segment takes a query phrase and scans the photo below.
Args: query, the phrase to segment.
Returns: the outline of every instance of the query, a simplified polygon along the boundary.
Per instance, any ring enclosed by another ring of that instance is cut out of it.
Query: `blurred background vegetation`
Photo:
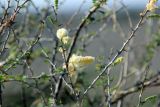
[[[146,107],[159,107],[160,105],[159,93],[160,77],[160,53],[159,55],[160,47],[160,32],[159,9],[153,12],[148,12],[138,27],[138,30],[134,30],[136,26],[142,18],[145,7],[148,2],[147,0],[141,1],[112,0],[77,0],[73,1],[69,0],[38,0],[2,0],[0,3],[0,9],[1,13],[0,18],[0,84],[0,103],[2,107],[113,107],[137,107],[141,106]],[[77,40],[72,53],[84,56],[95,56],[95,62],[78,73],[77,77],[70,81],[70,78],[63,67],[65,60],[63,53],[59,52],[58,50],[61,45],[58,40],[56,34],[57,30],[61,28],[66,28],[72,40],[76,36],[76,32],[80,29]],[[126,40],[130,40],[118,56],[124,59],[117,64],[110,65],[84,96],[83,95],[85,91],[95,79],[105,68],[107,64],[111,62],[114,57],[120,50]],[[87,19],[86,16],[94,10],[94,7],[98,7]],[[133,31],[135,31],[132,40],[128,39]],[[81,29],[79,27],[84,19],[85,22]]]

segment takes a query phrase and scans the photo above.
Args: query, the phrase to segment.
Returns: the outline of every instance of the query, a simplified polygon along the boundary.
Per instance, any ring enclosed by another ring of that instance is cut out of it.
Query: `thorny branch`
[[[92,82],[84,92],[82,98],[87,94],[87,93],[93,86],[97,81],[106,71],[112,64],[117,58],[117,57],[121,55],[124,50],[125,52],[125,48],[130,41],[135,35],[136,32],[140,27],[148,11],[145,10],[140,16],[141,16],[141,18],[135,27],[132,31],[129,38],[123,43],[123,45],[117,53],[112,59],[105,67],[102,71],[100,74],[99,72],[99,74]]]
[[[39,23],[41,24],[41,27],[38,32],[36,36],[35,37],[34,41],[32,43],[28,48],[28,49],[23,52],[22,55],[16,60],[19,60],[23,58],[29,53],[30,53],[30,52],[34,46],[38,43],[42,35],[43,29],[44,31],[43,25],[44,27],[44,23],[43,22]],[[4,70],[6,72],[13,67],[16,63],[12,63],[14,64],[11,64],[8,68]],[[7,63],[8,62],[4,63],[7,64]]]
[[[142,85],[143,87],[143,89],[150,87],[157,86],[160,84],[159,81],[160,83],[160,73],[159,72],[150,78],[141,83],[129,88],[125,90],[120,91],[116,93],[113,93],[113,98],[112,96],[111,102],[112,104],[117,102],[118,100],[123,98],[126,97],[126,96],[141,90]]]
[[[6,10],[5,11],[4,17],[2,19],[0,25],[0,35],[1,35],[5,28],[10,27],[14,24],[14,21],[21,8],[29,1],[31,0],[26,0],[20,5],[19,6],[19,1],[17,1],[17,5],[14,11],[14,13],[10,16],[11,17],[6,19],[6,17],[8,14],[8,10],[10,7],[10,0],[8,0],[8,6]]]
[[[67,60],[66,60],[68,64],[71,55],[76,44],[76,42],[79,36],[80,32],[84,26],[87,20],[88,19],[89,19],[96,10],[100,8],[100,6],[107,0],[100,0],[98,1],[97,1],[96,5],[95,5],[91,8],[89,12],[82,21],[77,28],[76,33],[75,33],[71,44],[68,52]],[[67,67],[69,66],[67,65],[66,65]]]
[[[60,62],[57,61],[58,51],[59,45],[57,40],[53,37],[50,41],[55,45],[53,50],[51,54],[48,54],[43,47],[41,41],[43,41],[42,34],[45,29],[47,22],[46,23],[47,16],[51,13],[47,10],[43,15],[41,23],[40,25],[41,27],[36,34],[35,38],[33,39],[26,37],[28,41],[33,41],[29,46],[28,48],[24,50],[20,50],[19,54],[13,61],[13,63],[10,63],[8,59],[4,64],[0,66],[0,70],[2,71],[0,75],[5,77],[5,79],[0,81],[0,85],[6,84],[4,83],[8,82],[12,82],[14,81],[22,83],[22,92],[23,100],[22,102],[24,106],[25,107],[28,105],[26,101],[26,88],[31,88],[36,89],[37,93],[41,96],[45,105],[48,105],[48,102],[46,102],[46,98],[48,100],[47,96],[44,96],[44,91],[40,89],[40,83],[39,81],[43,80],[47,80],[47,82],[49,81],[51,92],[50,91],[50,96],[54,101],[53,107],[54,106],[56,106],[57,101],[56,103],[57,98],[56,98],[61,91],[61,89],[62,85],[66,85],[72,93],[75,93],[74,91],[77,90],[73,88],[72,84],[69,84],[68,81],[69,77],[65,78],[64,74],[68,74],[63,72],[63,73],[57,72],[59,68],[55,65]],[[135,38],[135,33],[139,30],[148,12],[146,9],[144,12],[140,14],[140,19],[136,26],[133,28],[127,40],[125,41],[124,42],[122,46],[118,51],[113,58],[110,59],[109,63],[105,65],[105,66],[102,70],[98,75],[84,91],[83,93],[77,93],[76,94],[77,99],[75,100],[83,100],[84,97],[100,78],[105,72],[107,75],[107,85],[105,88],[107,89],[107,93],[108,98],[105,99],[105,103],[110,107],[111,105],[116,103],[121,100],[122,101],[124,97],[131,94],[136,92],[141,91],[138,106],[141,103],[142,93],[145,88],[152,87],[160,85],[160,73],[158,73],[148,79],[147,79],[146,75],[144,80],[140,83],[123,90],[118,90],[110,91],[112,87],[109,85],[111,85],[110,81],[111,77],[110,74],[110,70],[112,67],[112,65],[117,58],[125,51],[127,51],[125,49],[133,39],[134,36]],[[12,25],[16,22],[14,22],[17,16],[17,15],[26,3],[30,1],[30,0],[26,0],[20,4],[20,0],[16,0],[16,6],[12,14],[9,17],[9,11],[11,7],[11,0],[8,0],[7,8],[5,9],[4,7],[4,13],[0,23],[0,35],[1,37],[6,33],[4,40],[4,41],[1,45],[0,56],[1,56],[7,46],[7,44],[11,36],[13,30],[14,40],[15,38],[17,42],[18,40],[18,45],[20,45],[19,39],[17,39],[16,35],[24,31],[28,23],[29,14],[28,11],[29,5],[27,6],[26,13],[25,17],[26,17],[21,28],[17,30],[17,29],[12,30]],[[49,74],[43,74],[43,73],[37,76],[36,76],[32,73],[32,75],[30,76],[26,75],[26,70],[24,74],[20,75],[20,78],[25,77],[25,80],[22,80],[16,79],[16,76],[19,77],[19,75],[15,75],[15,79],[14,76],[7,72],[8,71],[14,67],[14,66],[19,65],[16,61],[22,61],[25,65],[26,69],[30,70],[32,72],[31,65],[32,64],[28,64],[27,60],[26,55],[31,54],[34,50],[35,45],[39,44],[41,51],[41,52],[45,57],[45,61],[46,59],[49,63]],[[64,61],[66,65],[66,70],[68,65],[67,65],[76,45],[79,35],[80,37],[80,32],[86,27],[85,25],[89,18],[91,18],[94,13],[107,1],[105,0],[98,0],[94,5],[89,11],[89,12],[80,23],[77,28],[74,35],[73,39],[68,51],[68,54],[63,53],[63,61]],[[99,30],[100,31],[97,31],[95,35],[97,35],[101,33],[106,27],[106,21],[110,20],[112,13],[109,13],[102,18],[96,21],[99,22],[102,20],[105,22]],[[85,49],[92,40],[93,42],[94,37],[89,37],[88,41],[84,41],[84,47]],[[31,0],[31,3],[31,4],[38,14],[36,15],[41,15],[41,12]],[[78,11],[72,16],[68,22],[67,26],[69,26],[74,17],[77,15],[81,8],[81,6]],[[0,105],[2,105],[2,87],[0,86]],[[55,14],[55,21],[57,21],[58,16],[57,11],[58,10],[54,10]],[[132,24],[132,23],[128,13],[127,11],[127,15],[129,22],[131,28]],[[52,25],[51,28],[51,34],[54,34],[54,29]],[[127,73],[124,77],[123,74],[120,82],[123,84],[122,79],[126,76],[128,76]],[[35,82],[34,87],[29,81]],[[7,33],[5,32],[4,34],[4,31],[8,28],[9,28]],[[128,63],[124,66],[128,67]],[[4,65],[8,65],[7,66],[3,68]],[[124,72],[127,72],[127,68]],[[118,22],[115,21],[116,25]],[[24,40],[22,40],[23,37],[21,39],[23,42]],[[50,81],[50,80],[54,80],[55,81]],[[115,12],[112,14],[116,14]],[[11,76],[12,78],[8,77]],[[17,32],[19,33],[14,33]],[[20,48],[22,47],[17,47]],[[79,92],[82,90],[78,91]]]

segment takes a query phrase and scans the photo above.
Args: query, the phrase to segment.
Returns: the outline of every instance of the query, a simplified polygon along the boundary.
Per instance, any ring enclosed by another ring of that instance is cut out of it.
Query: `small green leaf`
[[[40,77],[44,80],[47,80],[49,78],[47,74],[44,72],[42,72]]]
[[[22,81],[26,81],[27,80],[27,76],[25,75],[22,76]]]
[[[0,74],[0,82],[2,82],[5,78],[6,77],[2,74]]]
[[[54,0],[55,11],[56,10],[58,9],[58,3],[59,1],[58,0]]]
[[[92,0],[92,3],[95,4],[97,0]]]
[[[151,15],[150,15],[146,18],[160,18],[160,15],[158,14],[153,14]]]
[[[63,68],[62,67],[58,67],[55,71],[56,73],[60,73],[63,72]]]
[[[57,20],[54,19],[50,16],[47,17],[47,18],[49,22],[53,24],[53,25],[58,24]]]
[[[121,63],[122,62],[124,58],[122,57],[118,57],[113,63],[112,65],[114,66]]]
[[[149,101],[153,104],[155,104],[157,99],[157,95],[152,95],[154,96],[150,96],[146,98],[145,98],[144,102],[148,102]]]

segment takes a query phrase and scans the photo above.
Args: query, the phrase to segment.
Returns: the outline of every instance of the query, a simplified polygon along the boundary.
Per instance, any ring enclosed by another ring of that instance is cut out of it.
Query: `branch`
[[[30,52],[34,46],[38,43],[42,35],[42,33],[44,29],[44,23],[42,20],[40,23],[41,25],[39,26],[41,26],[37,34],[36,35],[34,40],[28,48],[28,49],[25,50],[20,57],[17,58],[18,62],[19,61],[25,57],[29,52],[30,54]],[[9,67],[4,70],[6,72],[13,67],[13,66],[17,64],[17,62],[14,63],[9,66]],[[8,59],[5,64],[6,64],[10,61]]]
[[[144,89],[149,87],[158,86],[160,85],[160,73],[157,73],[156,75],[145,81],[132,87],[122,91],[116,92],[118,93],[113,93],[113,98],[112,96],[111,102],[112,104],[117,102],[118,100],[123,98],[126,97],[126,96],[138,91],[140,91],[142,87],[142,85]]]
[[[10,6],[10,0],[8,0],[8,5],[6,10],[5,8],[5,13],[3,18],[0,24],[0,35],[1,35],[5,28],[12,26],[14,23],[14,21],[21,8],[29,1],[31,0],[26,0],[20,5],[19,6],[19,1],[17,1],[17,5],[15,9],[14,8],[14,13],[9,17],[11,18],[6,19],[7,13],[8,15],[8,9],[10,8],[9,4]]]
[[[75,35],[73,38],[72,42],[69,49],[67,58],[67,62],[68,64],[71,55],[76,44],[76,42],[79,36],[80,32],[84,26],[86,22],[96,10],[100,8],[101,6],[106,0],[99,0],[89,11],[89,12],[82,21],[77,28]],[[66,65],[67,67],[69,66],[67,65]]]
[[[145,10],[142,14],[141,12],[141,16],[140,14],[141,17],[139,21],[135,27],[132,31],[129,37],[123,44],[119,51],[117,53],[112,59],[99,74],[92,82],[84,92],[82,98],[86,95],[88,91],[92,88],[97,81],[98,79],[99,81],[99,79],[106,71],[114,62],[117,58],[118,57],[123,53],[124,50],[125,52],[125,48],[130,41],[135,35],[136,32],[140,27],[144,19],[148,12],[148,11]]]

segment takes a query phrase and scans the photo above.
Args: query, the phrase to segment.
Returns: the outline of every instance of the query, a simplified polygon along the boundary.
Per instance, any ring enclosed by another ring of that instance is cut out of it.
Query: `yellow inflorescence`
[[[83,67],[84,66],[92,63],[95,59],[94,57],[90,56],[80,56],[73,54],[69,61],[69,63],[73,63],[77,68],[79,67]]]
[[[57,30],[57,38],[60,40],[62,40],[62,38],[68,36],[68,32],[65,28],[61,28]]]
[[[71,37],[67,36],[62,38],[62,41],[64,44],[68,44],[70,40],[70,38]]]
[[[91,56],[80,56],[73,54],[70,59],[69,62],[68,67],[69,75],[71,76],[75,76],[73,75],[77,74],[77,70],[81,69],[90,64],[95,60],[95,58]]]
[[[57,37],[62,43],[67,44],[69,43],[70,39],[69,35],[68,37],[68,32],[65,28],[61,28],[57,30]]]
[[[66,51],[61,47],[59,49],[58,47],[58,51],[61,53],[64,53]]]
[[[72,78],[72,76],[76,76],[77,72],[78,71],[79,71],[88,65],[92,63],[95,59],[94,57],[90,56],[80,56],[73,54],[70,59],[68,63],[68,68],[69,74]],[[70,43],[71,38],[68,36],[68,32],[65,28],[61,28],[57,30],[57,37],[63,44],[67,44]],[[65,47],[64,50],[61,46],[58,50],[60,51],[58,52],[65,53]],[[66,66],[64,63],[63,68],[66,68]]]
[[[150,0],[150,1],[146,6],[147,10],[152,11],[153,11],[158,7],[154,4],[158,1],[156,0]]]
[[[76,67],[71,63],[69,63],[68,66],[68,70],[70,77],[74,77],[72,76],[76,75],[77,71],[76,73]],[[67,69],[66,68],[66,65],[64,63],[63,68]]]

